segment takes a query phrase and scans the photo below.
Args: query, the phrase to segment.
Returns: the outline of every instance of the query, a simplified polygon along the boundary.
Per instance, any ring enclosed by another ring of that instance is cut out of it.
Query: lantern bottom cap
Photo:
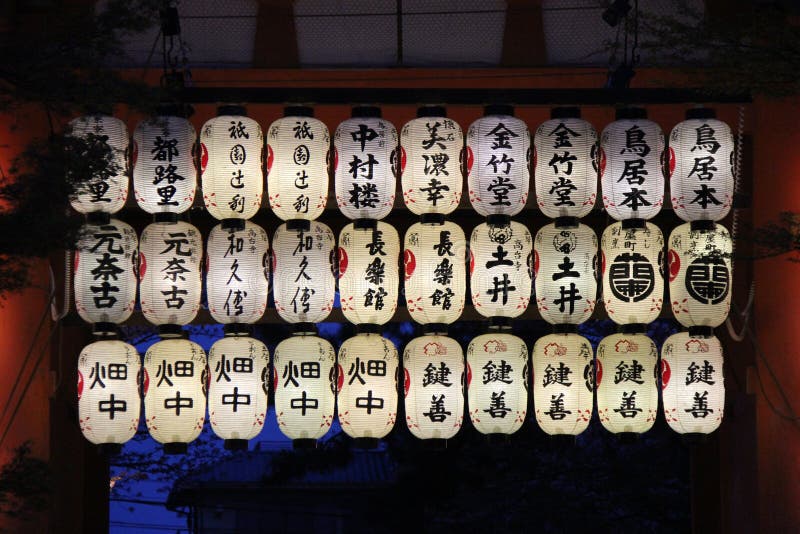
[[[555,447],[559,449],[565,448],[574,447],[576,443],[576,436],[571,434],[552,434],[548,436],[551,444]]]
[[[224,446],[225,450],[236,451],[248,451],[248,440],[242,439],[224,439]]]
[[[98,445],[98,452],[103,455],[116,455],[121,453],[123,447],[121,443],[103,443]]]
[[[705,444],[708,440],[709,436],[708,434],[698,433],[685,433],[680,436],[681,440],[684,445],[693,446]]]
[[[361,438],[354,438],[353,442],[354,448],[365,449],[377,449],[379,442],[378,438],[369,438],[363,437]]]
[[[302,438],[300,439],[294,439],[292,442],[294,450],[312,450],[317,448],[317,440],[310,438]]]
[[[447,449],[447,445],[448,441],[445,439],[439,438],[432,438],[423,440],[423,445],[426,450],[431,451],[443,451]]]
[[[496,444],[503,444],[509,442],[509,434],[501,433],[491,433],[486,435],[486,439],[488,443],[493,445]]]
[[[164,453],[169,455],[180,454],[186,454],[188,451],[188,444],[181,442],[173,442],[169,443],[165,443],[163,446]]]
[[[621,432],[616,434],[618,441],[623,444],[628,444],[637,443],[639,436],[639,434],[632,432]]]

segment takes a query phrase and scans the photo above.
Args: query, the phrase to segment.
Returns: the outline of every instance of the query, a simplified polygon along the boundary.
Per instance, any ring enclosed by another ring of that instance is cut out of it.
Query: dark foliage
[[[15,448],[12,459],[0,469],[0,513],[12,517],[26,519],[46,508],[48,501],[48,496],[51,491],[50,469],[46,461],[31,457],[31,442],[26,442]]]

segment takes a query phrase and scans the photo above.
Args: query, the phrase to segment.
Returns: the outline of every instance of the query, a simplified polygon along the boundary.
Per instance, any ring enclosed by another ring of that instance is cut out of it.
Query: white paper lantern
[[[467,244],[463,230],[454,222],[445,222],[441,225],[433,224],[414,223],[407,231],[405,237],[404,263],[405,269],[405,293],[408,311],[414,320],[421,324],[438,323],[450,324],[459,318],[463,311],[466,298],[466,273],[465,260]]]
[[[263,156],[263,136],[259,124],[254,120],[240,114],[223,114],[207,121],[203,126],[201,132],[201,169],[202,185],[205,205],[209,213],[217,219],[248,219],[254,216],[260,208],[263,186],[262,160]]]
[[[587,339],[577,334],[568,333],[547,335],[537,340],[532,351],[532,376],[533,392],[536,420],[543,431],[551,435],[561,434],[578,435],[588,427],[593,410],[594,388],[594,376],[593,353],[591,345]]]
[[[733,163],[735,145],[732,133],[728,125],[714,118],[713,109],[697,109],[687,112],[687,119],[674,127],[670,135],[668,167],[670,175],[670,184],[672,205],[676,214],[685,221],[708,220],[719,221],[727,215],[732,205],[734,190]]]
[[[623,118],[610,123],[603,131],[601,138],[600,171],[604,206],[610,216],[618,220],[637,218],[642,219],[652,219],[662,208],[665,182],[662,167],[662,159],[665,146],[664,137],[660,127],[654,122],[647,120],[643,109],[634,109],[630,115],[638,118]],[[619,118],[626,113],[618,113]]]
[[[81,183],[70,196],[70,203],[77,212],[84,214],[98,212],[113,214],[121,210],[127,199],[129,186],[128,181],[128,157],[129,135],[125,123],[119,119],[104,115],[78,117],[69,123],[69,135],[84,141],[89,152],[93,153],[104,147],[108,149],[108,158],[105,163],[94,162],[101,167],[96,176],[76,176],[73,178]]]
[[[596,364],[597,404],[600,421],[607,430],[613,433],[644,433],[653,426],[658,408],[658,395],[656,379],[657,367],[657,354],[655,344],[645,334],[614,334],[601,340],[598,346]]]
[[[345,226],[340,233],[338,254],[339,258],[339,286],[341,309],[346,319],[355,324],[366,323],[383,324],[390,320],[396,311],[399,288],[399,270],[398,263],[400,248],[399,238],[396,230],[387,223],[378,222],[376,228],[356,228],[352,223]]]
[[[713,228],[692,230],[692,223],[685,223],[675,228],[669,238],[669,284],[670,300],[674,316],[683,326],[720,326],[726,319],[730,310],[732,286],[732,240],[727,229],[719,224],[713,224]]]
[[[551,218],[562,217],[585,217],[593,208],[596,200],[598,171],[597,159],[598,153],[598,134],[590,123],[581,119],[579,111],[576,107],[573,113],[563,112],[572,108],[556,108],[553,112],[554,116],[561,116],[547,121],[540,125],[534,136],[534,171],[537,203],[543,214]]]
[[[476,310],[485,317],[501,316],[514,318],[524,313],[530,302],[532,279],[532,263],[533,247],[531,235],[524,225],[513,221],[504,226],[492,226],[486,223],[479,224],[472,232],[470,243],[470,283],[473,303]]]
[[[393,427],[396,420],[398,396],[397,389],[398,353],[392,342],[377,334],[360,334],[344,341],[339,350],[338,369],[340,380],[340,390],[338,396],[338,420],[344,432],[354,438],[383,438]]]
[[[279,429],[285,435],[294,440],[319,440],[329,432],[334,417],[335,397],[337,381],[336,354],[331,344],[324,339],[310,335],[297,335],[281,341],[275,349],[274,372],[275,410]]]
[[[724,416],[725,398],[723,350],[717,337],[704,338],[694,337],[685,332],[669,336],[662,347],[661,366],[661,377],[665,419],[672,429],[681,434],[690,433],[709,434],[718,428]]]
[[[319,217],[326,207],[328,192],[328,167],[330,152],[330,136],[327,126],[321,121],[314,118],[310,108],[287,108],[288,115],[273,122],[267,131],[267,179],[269,202],[274,213],[283,220],[303,219],[313,220]]]
[[[418,117],[406,123],[402,128],[400,137],[401,153],[400,157],[403,198],[405,204],[412,213],[419,215],[427,213],[448,214],[456,209],[461,200],[463,185],[461,166],[462,153],[464,149],[464,140],[461,128],[455,121],[444,116],[444,107],[420,107]]]
[[[393,124],[380,117],[380,110],[376,108],[355,108],[354,113],[365,115],[348,119],[339,124],[334,136],[334,162],[335,192],[339,208],[345,216],[351,219],[382,219],[388,215],[394,205],[397,172],[398,142],[397,132]]]
[[[289,230],[284,223],[276,229],[273,240],[274,282],[274,293],[275,307],[282,318],[291,323],[316,323],[325,320],[332,309],[335,296],[335,278],[333,269],[335,258],[335,236],[326,224],[311,221],[309,230],[297,229]]]
[[[268,256],[269,242],[266,230],[247,220],[243,229],[225,228],[220,224],[213,227],[208,237],[206,256],[207,260],[207,275],[206,279],[208,306],[211,314],[215,321],[226,324],[233,323],[253,323],[261,318],[266,308],[269,289],[269,260]]]
[[[146,319],[156,325],[172,324],[183,325],[190,323],[195,317],[200,307],[201,289],[200,263],[203,250],[201,233],[189,223],[180,221],[176,223],[152,223],[142,230],[139,259],[140,293],[140,305]]]
[[[262,431],[267,411],[269,380],[269,351],[261,341],[245,336],[230,336],[216,341],[210,349],[208,357],[209,378],[208,393],[208,410],[210,423],[215,434],[224,440],[249,440],[255,438]]]
[[[649,323],[655,320],[659,315],[663,305],[664,291],[663,269],[664,243],[663,235],[658,227],[648,222],[644,228],[623,228],[622,223],[616,222],[606,228],[601,238],[603,291],[603,297],[606,311],[611,319],[618,324]]]
[[[540,229],[535,238],[534,247],[535,290],[538,309],[543,319],[552,324],[579,324],[589,319],[593,312],[597,299],[597,274],[598,241],[593,229],[583,224],[573,227],[557,227],[553,224],[548,224]]]
[[[405,349],[403,359],[406,423],[412,434],[419,439],[450,439],[460,430],[463,421],[464,403],[464,356],[460,345],[453,338],[437,335],[426,335],[411,340]]]
[[[467,352],[467,378],[469,415],[473,425],[480,432],[486,434],[512,434],[520,428],[527,416],[528,386],[528,350],[523,340],[516,336],[506,333],[490,333],[477,336],[470,342]]]
[[[81,228],[74,258],[74,293],[76,309],[83,320],[92,323],[120,323],[130,317],[135,305],[137,287],[135,264],[137,260],[138,239],[135,231],[130,225],[112,218],[108,224],[86,224]]]
[[[83,349],[78,359],[77,386],[79,417],[80,428],[85,438],[95,444],[123,444],[134,436],[138,427],[140,416],[139,375],[141,365],[139,355],[133,346],[118,340],[102,340],[90,344]]]
[[[526,203],[529,192],[530,176],[530,134],[525,122],[508,114],[487,114],[470,125],[467,135],[466,150],[466,164],[470,201],[473,207],[480,215],[485,216],[496,214],[513,216],[521,211]],[[510,109],[506,113],[514,111]]]
[[[202,431],[206,410],[206,399],[205,392],[207,373],[205,353],[199,345],[186,339],[165,339],[154,344],[147,350],[144,360],[144,376],[143,383],[145,418],[150,435],[157,441],[164,444],[186,444],[194,440]]]

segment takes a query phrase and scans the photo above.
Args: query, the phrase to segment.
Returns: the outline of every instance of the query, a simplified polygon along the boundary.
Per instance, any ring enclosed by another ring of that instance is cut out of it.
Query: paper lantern
[[[345,226],[340,233],[338,254],[339,258],[339,285],[341,308],[346,319],[355,324],[367,323],[383,324],[390,320],[397,307],[399,276],[398,262],[400,247],[397,231],[388,224],[379,221],[375,228],[356,228],[352,223]]]
[[[582,224],[572,227],[558,227],[554,224],[548,224],[540,229],[536,236],[534,246],[535,291],[538,309],[543,319],[552,324],[579,324],[589,319],[593,312],[597,299],[597,271],[598,241],[593,229]]]
[[[601,340],[598,346],[596,364],[597,404],[600,421],[607,430],[613,433],[644,433],[653,426],[658,408],[658,394],[656,381],[657,365],[657,354],[655,344],[645,334],[614,334]]]
[[[503,226],[494,226],[484,223],[477,226],[472,232],[470,244],[470,283],[473,303],[476,310],[485,317],[501,316],[514,318],[524,313],[530,302],[532,279],[532,261],[533,249],[531,235],[524,225],[513,221]]]
[[[418,117],[406,123],[401,130],[400,141],[401,153],[400,157],[403,199],[409,211],[418,215],[429,213],[444,214],[452,213],[461,201],[463,182],[461,159],[464,148],[464,140],[461,128],[455,121],[446,117],[444,107],[423,107],[418,110]]]
[[[213,227],[208,237],[206,256],[207,260],[207,274],[206,279],[208,306],[210,312],[215,321],[226,324],[233,323],[253,323],[261,318],[266,308],[269,289],[269,260],[268,256],[269,242],[266,230],[247,220],[243,228],[225,228],[222,223]]]
[[[669,238],[669,286],[670,300],[674,316],[683,326],[720,326],[726,319],[730,310],[732,286],[732,266],[731,259],[733,247],[732,240],[728,231],[723,225],[711,223],[711,227],[692,229],[693,223],[685,223],[675,228]]]
[[[229,336],[216,341],[210,349],[208,357],[209,380],[208,391],[208,410],[210,423],[215,434],[226,441],[228,448],[246,445],[240,441],[253,439],[262,431],[267,411],[269,380],[269,351],[261,341],[245,336]]]
[[[450,439],[460,430],[463,421],[464,403],[464,355],[458,342],[449,337],[437,335],[426,335],[411,340],[405,349],[403,359],[406,423],[412,434],[419,439]]]
[[[205,389],[207,376],[206,356],[202,348],[197,344],[185,339],[165,339],[154,344],[147,350],[144,360],[144,376],[143,383],[145,420],[151,437],[160,443],[169,444],[169,451],[181,451],[201,433],[205,419],[206,407]]]
[[[580,111],[576,108],[555,108],[553,112],[553,118],[540,125],[534,136],[534,171],[537,203],[543,214],[551,218],[562,217],[585,217],[593,208],[596,200],[598,171],[597,158],[598,154],[597,133],[590,123],[580,118]]]
[[[321,121],[314,118],[311,108],[290,107],[286,109],[287,115],[273,122],[267,131],[267,179],[269,202],[274,213],[283,220],[303,219],[314,220],[322,214],[327,204],[328,188],[328,167],[330,152],[330,138],[327,126]]]
[[[663,133],[657,124],[646,119],[646,114],[642,108],[620,110],[617,115],[618,119],[607,126],[603,131],[601,138],[600,171],[604,206],[610,216],[617,220],[634,219],[652,219],[662,208],[665,182],[661,164],[665,146]]]
[[[137,257],[138,239],[135,231],[130,225],[112,218],[107,224],[86,224],[81,228],[74,258],[74,294],[76,309],[83,320],[92,323],[120,323],[130,317],[135,305],[137,283],[136,279],[135,264]]]
[[[260,207],[263,190],[262,160],[263,156],[263,136],[259,123],[243,115],[244,108],[220,108],[220,116],[210,119],[203,126],[201,132],[201,174],[205,206],[210,214],[217,219],[248,219],[253,217]]]
[[[658,227],[650,223],[641,228],[623,228],[622,223],[616,222],[607,227],[603,233],[601,240],[601,256],[604,304],[609,317],[618,324],[649,323],[655,320],[659,315],[663,304],[664,292],[663,268],[664,244],[663,235]]]
[[[690,433],[709,434],[718,428],[724,416],[725,399],[723,350],[717,337],[693,337],[685,332],[669,336],[662,347],[661,368],[661,377],[664,415],[667,422],[673,430],[681,434]]]
[[[92,176],[75,176],[70,178],[78,183],[74,191],[70,196],[70,203],[77,212],[84,214],[95,212],[113,214],[121,210],[127,199],[129,186],[127,161],[128,155],[129,134],[124,122],[114,117],[102,115],[78,117],[69,123],[68,135],[81,140],[85,143],[80,149],[86,151],[86,157],[95,157],[106,158],[105,161],[92,161]]]
[[[585,338],[576,333],[546,335],[537,340],[532,351],[532,376],[533,392],[536,420],[543,431],[551,435],[563,434],[570,435],[578,435],[588,427],[593,410],[594,390],[594,361],[591,343]]]
[[[200,263],[203,250],[201,234],[195,227],[186,222],[162,223],[149,224],[142,232],[139,259],[140,293],[140,303],[143,314],[152,323],[158,325],[172,324],[183,325],[190,323],[195,317],[200,307],[201,289]]]
[[[336,354],[331,344],[324,339],[311,335],[297,335],[281,341],[275,349],[273,378],[275,395],[275,410],[279,429],[285,435],[294,440],[319,440],[329,432],[334,416],[335,397],[337,382]]]
[[[274,289],[275,307],[282,318],[291,323],[317,323],[327,318],[333,306],[335,295],[334,263],[335,259],[335,240],[333,232],[326,224],[312,221],[308,230],[300,229],[288,229],[285,223],[278,227],[273,237]]]
[[[714,118],[713,109],[695,109],[687,112],[687,120],[676,125],[671,132],[669,143],[668,164],[672,205],[676,215],[685,221],[707,220],[718,221],[727,216],[733,201],[734,187],[733,164],[735,146],[733,136],[728,125]]]
[[[392,429],[395,423],[397,411],[397,389],[398,353],[392,342],[377,334],[359,334],[344,341],[339,350],[338,367],[339,386],[338,401],[338,420],[344,432],[354,438],[382,438]]]
[[[380,117],[380,108],[354,108],[354,117],[340,123],[334,135],[334,162],[335,192],[339,208],[345,216],[351,219],[382,219],[388,215],[394,205],[397,172],[398,140],[395,125]]]
[[[77,380],[77,390],[80,428],[85,438],[96,445],[123,444],[134,436],[138,427],[140,416],[139,376],[140,370],[140,358],[134,347],[119,340],[102,340],[90,344],[82,350],[78,359]]]
[[[459,318],[464,308],[466,297],[466,239],[463,231],[457,224],[445,221],[442,225],[415,223],[406,231],[404,257],[405,282],[404,286],[408,312],[414,320],[421,324],[438,323],[450,324]]]
[[[466,164],[470,201],[473,207],[480,215],[485,216],[496,214],[513,216],[521,211],[526,203],[529,192],[530,174],[530,134],[525,122],[512,116],[513,110],[510,106],[488,106],[486,115],[472,123],[468,129],[466,147]]]
[[[506,333],[490,333],[477,336],[470,342],[467,352],[468,411],[473,425],[479,432],[486,434],[511,434],[517,431],[523,423],[527,414],[528,388],[528,350],[523,340],[516,336]]]

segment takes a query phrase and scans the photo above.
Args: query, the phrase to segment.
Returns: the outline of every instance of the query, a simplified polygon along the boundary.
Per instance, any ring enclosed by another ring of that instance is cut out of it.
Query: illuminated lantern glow
[[[658,393],[656,379],[657,371],[657,354],[655,344],[645,334],[614,334],[601,340],[598,346],[596,364],[597,403],[599,418],[603,426],[611,433],[644,433],[653,426],[658,408]]]
[[[664,415],[667,422],[674,431],[680,433],[708,434],[715,431],[721,423],[724,415],[725,397],[723,352],[719,340],[715,337],[692,337],[689,333],[683,332],[669,336],[662,347],[661,364],[661,377]]]
[[[576,333],[546,335],[537,340],[532,351],[532,371],[533,395],[536,419],[541,429],[548,434],[578,435],[588,427],[593,410],[594,390],[594,361],[591,343],[585,338]]]
[[[664,262],[664,242],[663,235],[658,227],[648,222],[641,228],[625,228],[621,222],[611,224],[605,230],[601,238],[603,291],[604,304],[609,317],[618,324],[650,323],[658,317],[663,306],[664,290],[663,268]]]
[[[669,237],[669,292],[672,311],[677,320],[685,327],[704,326],[716,327],[721,325],[728,316],[731,304],[733,243],[728,231],[723,225],[711,223],[692,230],[700,223],[685,223],[675,228]]]
[[[535,238],[534,247],[535,289],[538,309],[543,319],[552,324],[578,324],[590,319],[597,301],[597,286],[598,270],[597,266],[598,242],[596,235],[590,227],[582,224],[569,227],[559,227],[554,224],[548,224],[540,229]]]
[[[472,123],[468,129],[466,145],[466,164],[470,202],[475,210],[482,216],[497,215],[513,216],[520,212],[526,204],[529,192],[530,176],[530,134],[524,121],[513,117],[513,106],[487,106],[483,117]]]
[[[488,333],[476,337],[470,342],[467,352],[467,370],[468,410],[472,424],[482,434],[512,434],[520,428],[527,416],[528,386],[528,349],[521,338],[507,333]]]
[[[81,431],[86,439],[95,444],[105,446],[112,450],[119,450],[119,446],[130,440],[135,434],[139,424],[141,400],[139,394],[139,386],[140,360],[139,355],[133,346],[118,340],[101,340],[90,344],[82,350],[78,359],[77,386],[79,421]]]
[[[459,431],[463,423],[464,401],[464,354],[458,342],[451,338],[439,335],[426,335],[411,340],[405,349],[403,359],[406,422],[411,434],[420,439],[450,439]]]
[[[459,318],[464,308],[466,297],[466,273],[465,260],[467,244],[463,230],[457,224],[445,221],[442,225],[415,223],[407,231],[405,237],[404,261],[405,281],[404,285],[407,307],[412,319],[421,324],[438,323],[450,324]]]
[[[367,334],[357,335],[344,341],[339,350],[338,365],[339,386],[338,399],[338,420],[344,433],[354,438],[367,438],[380,439],[389,433],[395,424],[397,412],[398,400],[397,389],[398,353],[392,342],[377,334]]]
[[[659,126],[655,122],[647,120],[645,110],[641,108],[626,108],[617,111],[617,120],[609,124],[603,131],[601,138],[600,168],[601,182],[604,206],[609,215],[617,220],[636,219],[652,219],[662,208],[665,182],[662,166],[662,162],[665,146],[664,136]]]
[[[294,440],[318,440],[325,436],[330,430],[334,416],[335,397],[337,389],[337,377],[336,354],[331,344],[324,339],[311,335],[296,335],[280,342],[275,350],[273,375],[275,398],[275,409],[279,430],[286,436]]]
[[[263,189],[262,159],[263,155],[263,136],[261,128],[256,121],[245,116],[244,108],[233,106],[219,108],[219,116],[208,120],[201,129],[201,174],[205,206],[209,213],[217,219],[251,219],[260,208]]]
[[[327,126],[320,120],[313,118],[312,108],[298,106],[285,108],[285,116],[273,122],[267,130],[267,181],[269,204],[274,213],[283,220],[314,220],[322,214],[326,206],[328,193],[328,167],[330,155],[330,136]]]
[[[334,135],[334,162],[335,192],[338,206],[342,213],[350,219],[382,219],[389,214],[394,203],[398,166],[398,138],[396,129],[393,124],[382,118],[380,108],[374,107],[355,107],[353,111],[353,117],[340,123]]]
[[[206,279],[208,306],[211,315],[215,321],[225,324],[236,323],[253,323],[262,317],[266,308],[269,289],[269,243],[267,232],[261,227],[247,220],[242,229],[226,228],[222,223],[213,227],[209,234],[207,244],[207,274]]]

